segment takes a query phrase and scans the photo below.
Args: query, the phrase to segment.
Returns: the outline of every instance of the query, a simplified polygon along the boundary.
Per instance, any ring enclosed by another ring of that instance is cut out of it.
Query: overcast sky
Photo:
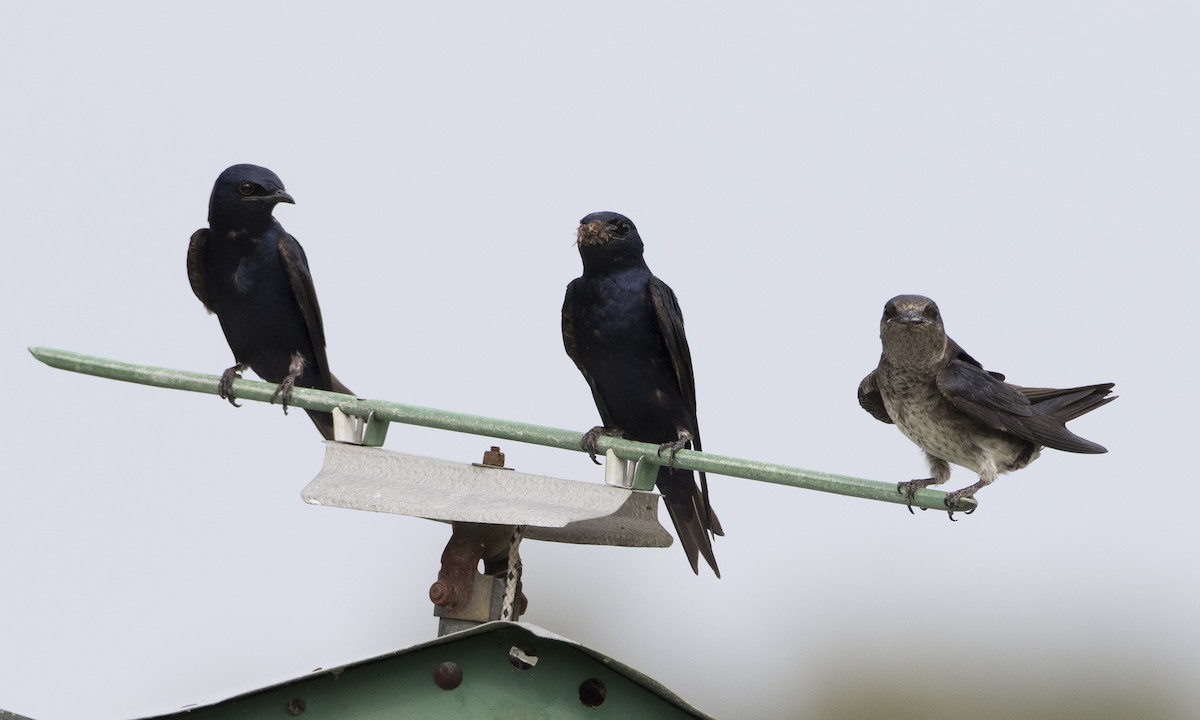
[[[558,316],[565,287],[581,271],[572,236],[582,215],[617,210],[639,225],[650,267],[676,290],[688,324],[706,450],[891,482],[926,475],[920,451],[857,407],[854,389],[878,359],[877,321],[885,300],[898,293],[924,293],[939,302],[949,334],[989,368],[1022,385],[1059,386],[1115,381],[1121,399],[1071,426],[1111,452],[1089,456],[1052,452],[980,493],[980,511],[953,524],[942,514],[722,477],[709,478],[726,536],[715,544],[724,577],[693,576],[681,551],[524,544],[527,620],[633,664],[716,717],[826,717],[879,695],[926,718],[969,716],[985,707],[1097,707],[1151,719],[1200,713],[1200,583],[1195,414],[1189,407],[1197,350],[1195,310],[1200,149],[1200,9],[1192,3],[663,3],[422,5],[113,3],[7,3],[0,12],[4,341],[0,353],[8,400],[0,495],[0,707],[38,718],[129,718],[171,711],[424,642],[437,632],[426,594],[449,530],[424,520],[304,505],[298,493],[321,467],[323,444],[304,414],[62,373],[37,363],[24,348],[44,345],[147,364],[218,373],[233,362],[218,325],[189,291],[184,265],[189,234],[205,223],[210,185],[225,166],[246,161],[276,170],[297,202],[275,214],[306,248],[321,302],[333,371],[360,395],[584,431],[599,421],[586,385],[562,349]],[[394,426],[386,447],[446,459],[477,462],[490,439]],[[603,474],[581,454],[500,442],[511,467],[597,483]],[[975,481],[958,467],[949,489]]]

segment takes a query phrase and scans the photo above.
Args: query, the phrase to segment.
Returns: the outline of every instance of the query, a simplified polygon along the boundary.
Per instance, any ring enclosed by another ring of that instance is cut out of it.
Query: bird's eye
[[[891,318],[896,316],[898,312],[898,309],[895,304],[889,303],[885,305],[883,316],[884,314],[884,318]]]
[[[253,183],[246,182],[239,185],[238,189],[239,193],[243,196],[249,196],[253,195],[255,191],[255,187]]]
[[[615,221],[613,225],[617,232],[622,235],[626,234],[629,228],[627,224],[619,221]]]

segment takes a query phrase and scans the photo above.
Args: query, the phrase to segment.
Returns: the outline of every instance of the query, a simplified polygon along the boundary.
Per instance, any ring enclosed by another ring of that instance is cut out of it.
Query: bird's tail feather
[[[1040,401],[1036,401],[1026,393],[1041,411],[1066,422],[1092,411],[1116,399],[1116,396],[1108,396],[1114,385],[1109,383],[1057,391],[1059,394]]]
[[[698,574],[698,558],[702,554],[716,576],[720,578],[720,572],[712,547],[711,534],[724,535],[715,513],[708,506],[690,471],[675,470],[663,465],[659,470],[656,484],[661,493],[681,544],[694,572]]]
[[[330,373],[330,391],[351,395],[355,394],[335,377]]]
[[[334,427],[332,414],[328,412],[311,410],[306,410],[306,412],[324,439],[328,441],[334,439]]]
[[[1117,398],[1107,396],[1114,386],[1113,382],[1094,385],[1063,389],[1049,388],[1031,388],[1015,386],[1041,413],[1057,417],[1065,422],[1076,418],[1099,407]]]
[[[1089,386],[1063,389],[1016,387],[1029,399],[1038,414],[1033,417],[1039,443],[1060,450],[1081,453],[1102,453],[1107,452],[1103,446],[1078,436],[1065,427],[1066,423],[1117,399],[1108,395],[1114,386],[1111,382]]]
[[[322,436],[326,440],[334,440],[334,424],[331,412],[307,410],[307,413]],[[331,374],[329,391],[351,395],[355,394]]]

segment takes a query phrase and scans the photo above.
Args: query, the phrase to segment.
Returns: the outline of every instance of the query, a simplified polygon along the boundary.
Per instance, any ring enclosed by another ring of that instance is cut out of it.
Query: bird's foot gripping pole
[[[491,621],[517,621],[526,608],[528,602],[521,589],[521,568],[519,548],[523,530],[522,526],[453,522],[451,538],[443,551],[438,579],[430,588],[429,597],[435,606],[434,613],[439,619],[439,637]],[[482,560],[483,572],[478,569]]]

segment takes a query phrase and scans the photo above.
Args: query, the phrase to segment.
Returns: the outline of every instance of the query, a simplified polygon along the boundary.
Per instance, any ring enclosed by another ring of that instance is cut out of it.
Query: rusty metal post
[[[451,537],[443,551],[438,579],[430,586],[429,597],[435,606],[434,615],[439,617],[439,636],[454,632],[487,622],[501,619],[511,557],[518,549],[513,545],[519,541],[518,527],[513,525],[453,522]],[[517,620],[528,603],[520,588],[519,567],[517,563],[516,590],[517,595],[510,616],[502,619]],[[494,446],[484,454],[483,465],[503,468],[504,455]]]

